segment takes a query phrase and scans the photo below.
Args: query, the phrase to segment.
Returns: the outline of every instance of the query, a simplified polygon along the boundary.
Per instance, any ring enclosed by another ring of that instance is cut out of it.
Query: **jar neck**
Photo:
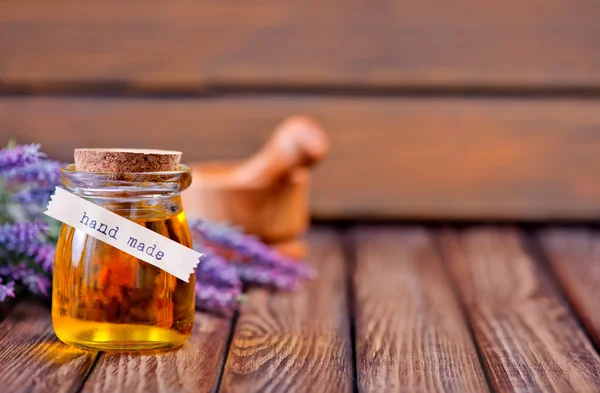
[[[176,215],[182,212],[180,193],[191,185],[191,171],[186,165],[180,165],[179,171],[165,172],[137,173],[96,173],[75,171],[72,163],[61,170],[61,184],[64,189],[118,214],[131,219],[151,219],[162,218]]]
[[[140,220],[145,221],[165,219],[181,214],[183,211],[180,194],[156,197],[122,198],[92,197],[84,197],[88,200],[106,209],[123,217],[136,221]]]

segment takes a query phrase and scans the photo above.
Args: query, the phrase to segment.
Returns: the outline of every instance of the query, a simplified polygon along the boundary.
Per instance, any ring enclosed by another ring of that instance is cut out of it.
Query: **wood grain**
[[[353,366],[348,310],[346,299],[344,258],[336,237],[331,232],[318,232],[311,235],[309,239],[311,265],[318,268],[318,278],[308,283],[297,293],[270,293],[264,289],[252,289],[248,294],[248,299],[241,312],[230,348],[221,389],[222,392],[352,392]]]
[[[234,86],[285,86],[290,87],[333,86],[362,86],[383,88],[423,86],[478,87],[598,87],[600,83],[600,54],[598,50],[600,6],[596,0],[543,0],[491,2],[464,0],[459,3],[430,0],[411,2],[407,0],[371,2],[355,0],[316,1],[266,0],[257,3],[238,0],[224,2],[175,0],[170,2],[129,0],[125,7],[122,1],[112,0],[87,4],[63,0],[40,2],[14,1],[3,3],[0,17],[0,84],[40,87],[64,83],[100,83],[106,86],[185,90]]]
[[[597,308],[600,303],[600,234],[596,229],[574,228],[549,228],[538,233],[543,250],[556,277],[598,347],[600,347],[600,315]]]
[[[357,365],[359,391],[376,393],[385,392],[489,392],[468,328],[429,234],[422,228],[371,229],[361,229],[357,234],[357,265],[354,273]]]
[[[85,384],[83,392],[133,393],[172,392],[188,392],[198,393],[215,391],[221,375],[221,371],[224,364],[228,338],[231,330],[231,319],[197,312],[192,335],[189,341],[179,350],[149,354],[104,353]]]
[[[525,250],[522,238],[516,230],[508,228],[475,228],[462,233],[448,231],[441,236],[442,247],[462,296],[478,347],[482,354],[484,367],[494,391],[507,392],[597,392],[600,388],[600,359],[575,319],[564,299],[558,295],[547,275]]]
[[[259,148],[279,121],[290,114],[307,113],[323,123],[332,140],[332,153],[315,174],[312,201],[313,215],[322,219],[356,218],[471,219],[571,219],[596,220],[600,211],[600,183],[596,182],[600,167],[600,100],[466,99],[355,98],[273,95],[249,95],[209,99],[182,99],[48,98],[0,97],[0,145],[13,135],[23,142],[39,142],[52,157],[70,161],[75,147],[132,147],[182,150],[184,163],[200,160],[242,158]]]
[[[52,328],[50,310],[46,307],[34,301],[27,301],[18,304],[0,325],[0,390],[4,392],[38,392],[42,393],[51,392],[63,393],[72,392],[77,392],[92,366],[97,354],[96,352],[80,350],[62,343],[55,336]]]

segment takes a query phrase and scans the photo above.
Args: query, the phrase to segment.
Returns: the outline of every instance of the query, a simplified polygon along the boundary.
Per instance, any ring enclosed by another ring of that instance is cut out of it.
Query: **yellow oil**
[[[180,346],[190,337],[194,319],[194,274],[190,278],[189,283],[184,282],[156,267],[134,257],[67,225],[63,225],[58,243],[54,269],[53,288],[52,320],[56,335],[63,342],[85,348],[109,351],[156,350]],[[170,216],[155,218],[143,216],[129,219],[186,246],[191,247],[191,239],[184,213],[181,211]]]

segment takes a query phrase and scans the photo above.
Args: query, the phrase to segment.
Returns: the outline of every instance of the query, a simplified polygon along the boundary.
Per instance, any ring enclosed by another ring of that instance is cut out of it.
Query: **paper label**
[[[188,283],[190,278],[203,254],[197,252],[106,209],[71,193],[57,186],[55,194],[51,198],[45,214],[135,257],[153,265]]]

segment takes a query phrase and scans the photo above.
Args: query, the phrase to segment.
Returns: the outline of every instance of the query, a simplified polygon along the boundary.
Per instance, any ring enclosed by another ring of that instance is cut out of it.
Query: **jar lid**
[[[182,153],[177,151],[142,149],[90,148],[83,149],[75,149],[74,153],[75,165],[77,171],[103,173],[129,173],[152,172],[177,171],[181,159]]]

